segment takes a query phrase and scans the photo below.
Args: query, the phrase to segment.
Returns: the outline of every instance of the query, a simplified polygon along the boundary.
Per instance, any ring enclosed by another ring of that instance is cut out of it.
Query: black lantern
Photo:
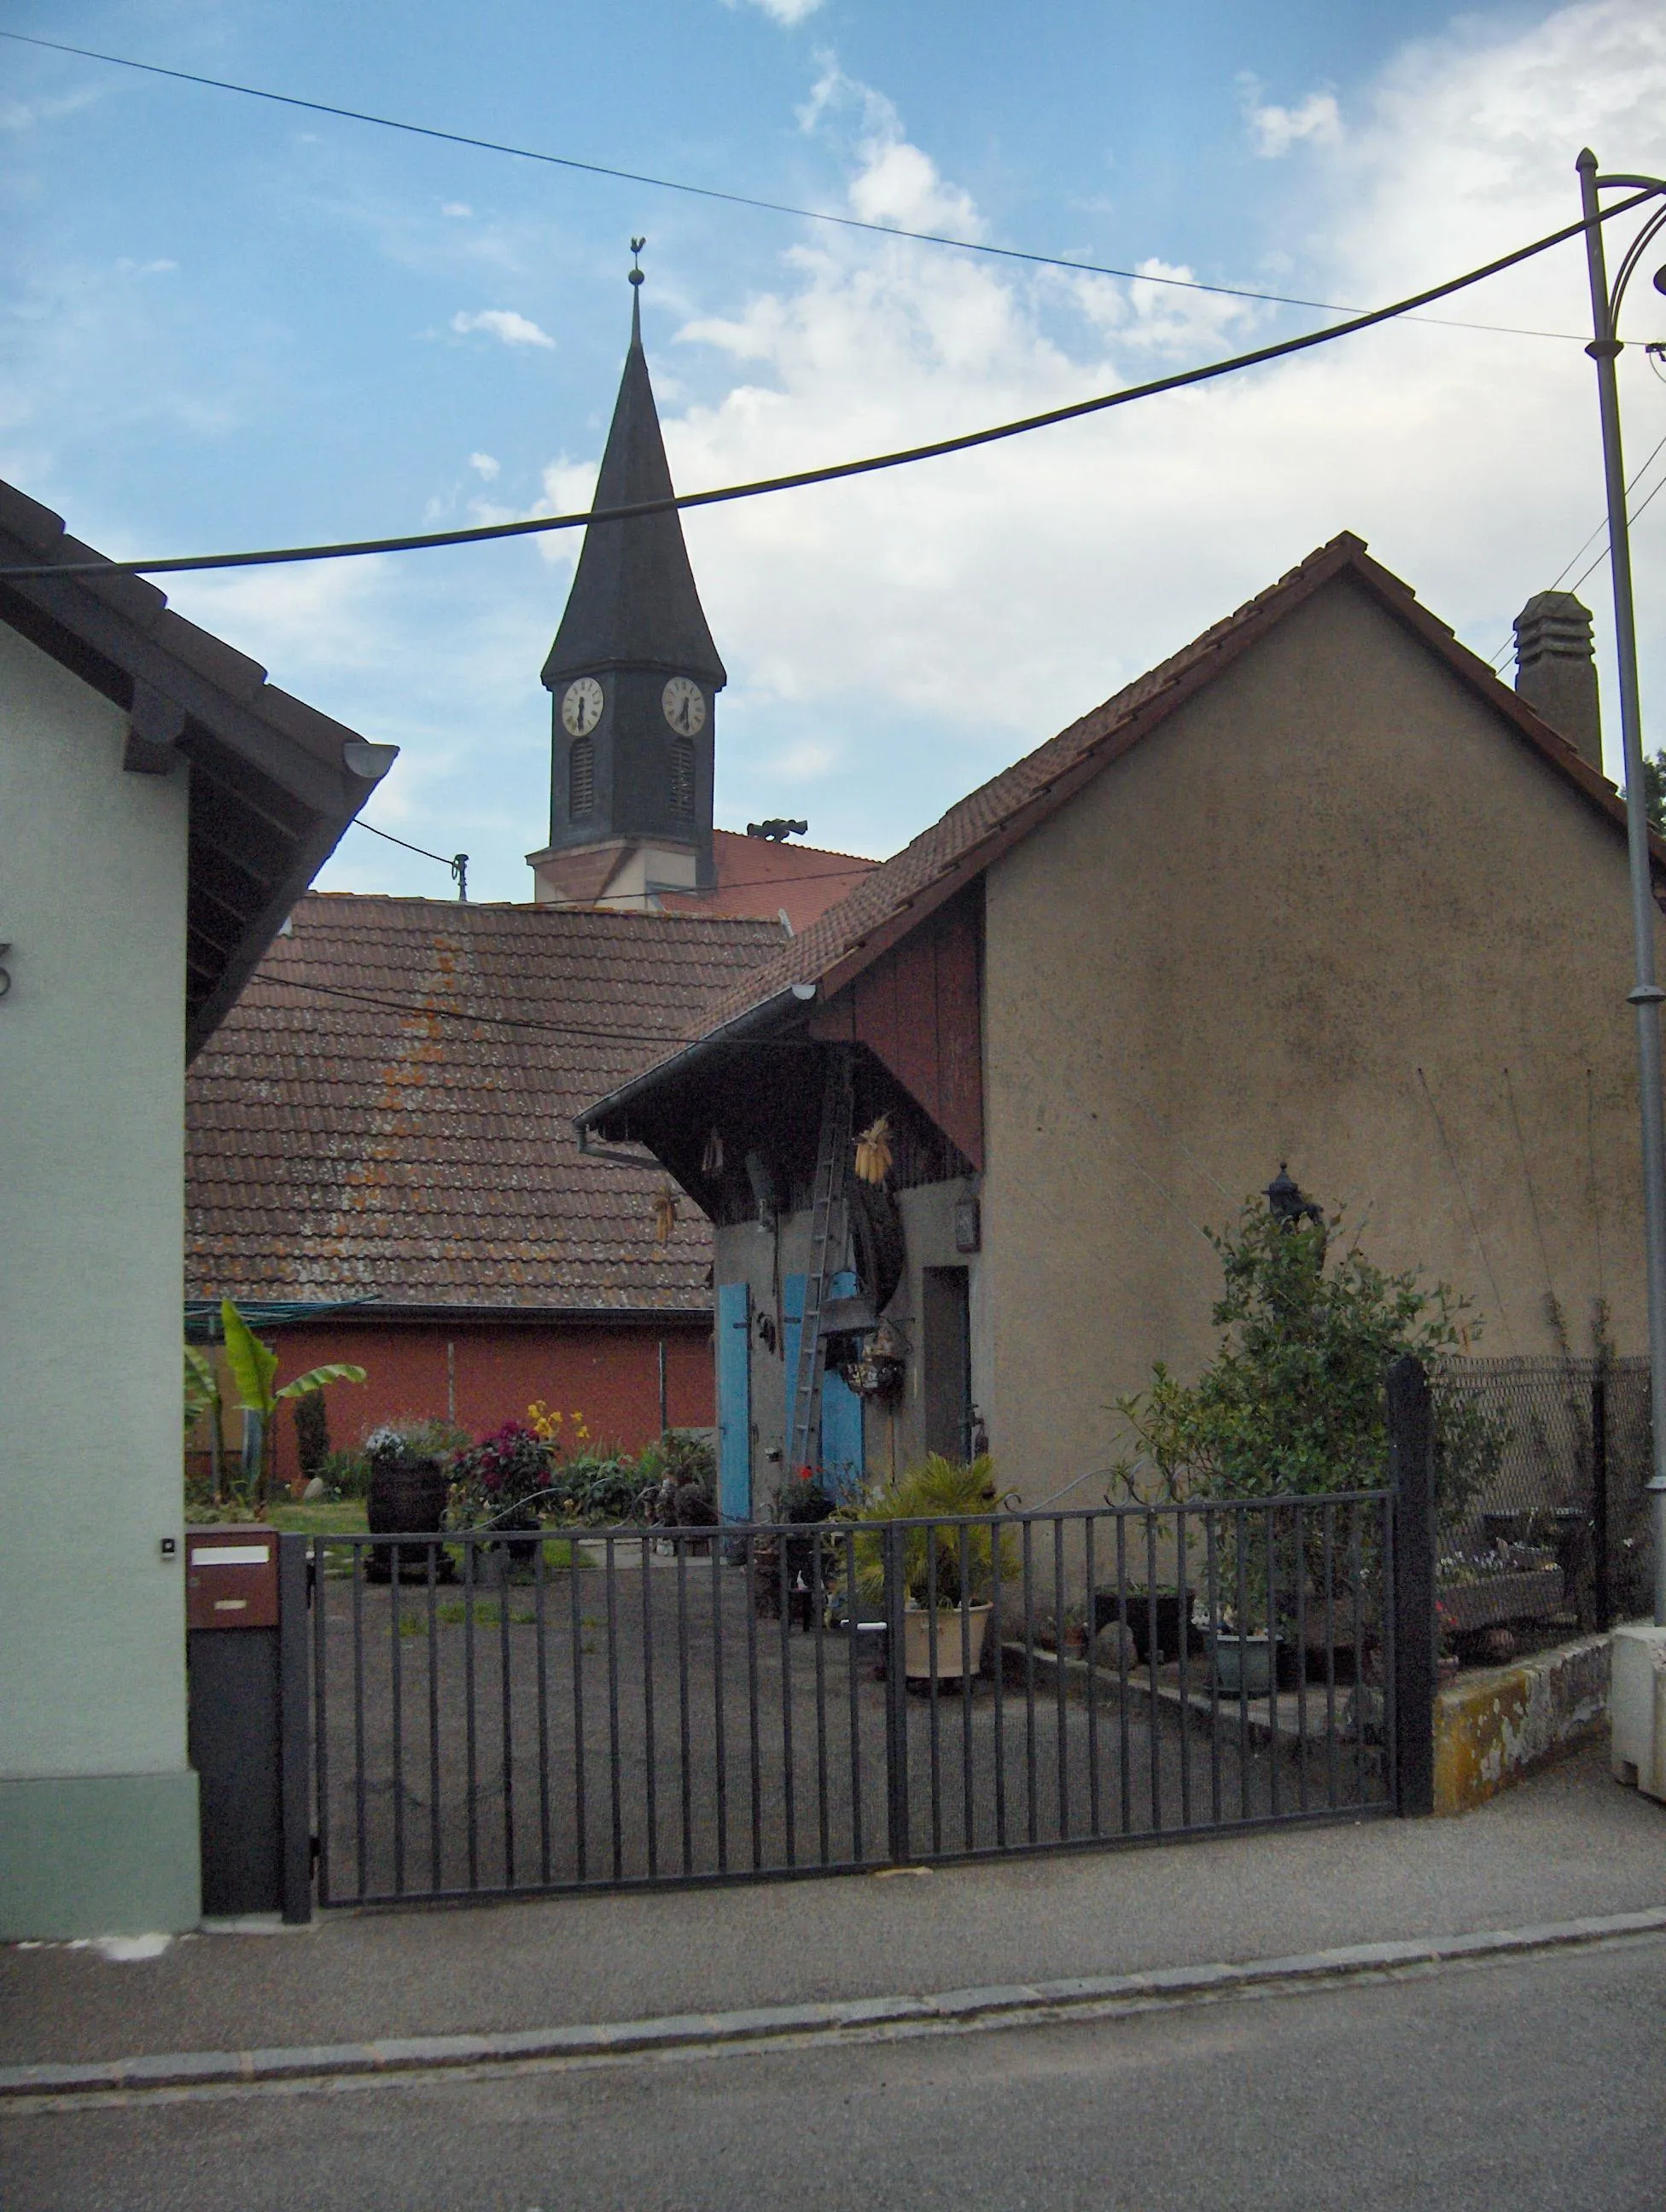
[[[1322,1227],[1322,1211],[1316,1202],[1304,1197],[1295,1180],[1290,1176],[1286,1163],[1281,1162],[1279,1174],[1264,1191],[1272,1216],[1286,1229],[1295,1229],[1304,1218],[1316,1227]]]

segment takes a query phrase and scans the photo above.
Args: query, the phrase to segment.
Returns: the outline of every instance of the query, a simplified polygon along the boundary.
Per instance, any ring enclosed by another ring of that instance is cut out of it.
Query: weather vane
[[[629,275],[629,281],[633,286],[640,286],[644,281],[644,273],[640,266],[639,258],[641,251],[647,242],[646,237],[633,237],[630,241],[633,256],[633,266]]]

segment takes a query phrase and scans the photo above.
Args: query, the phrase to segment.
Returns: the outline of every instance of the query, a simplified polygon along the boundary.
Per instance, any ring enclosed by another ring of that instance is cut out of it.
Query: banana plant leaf
[[[193,1346],[186,1346],[184,1350],[184,1427],[188,1437],[203,1414],[214,1406],[218,1395],[216,1380],[210,1361]]]
[[[222,1300],[221,1315],[228,1362],[244,1409],[269,1416],[276,1402],[272,1387],[278,1364],[277,1355],[253,1335],[232,1299]]]
[[[320,1389],[335,1382],[362,1383],[367,1379],[367,1370],[350,1363],[330,1363],[314,1368],[282,1387],[275,1394],[277,1400],[295,1399]]]

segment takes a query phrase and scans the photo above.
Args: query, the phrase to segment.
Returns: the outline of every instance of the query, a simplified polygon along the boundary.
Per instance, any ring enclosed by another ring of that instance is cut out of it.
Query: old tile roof
[[[684,1197],[668,1246],[655,1244],[654,1203],[664,1174],[581,1158],[570,1120],[581,1104],[653,1058],[782,940],[776,923],[313,893],[305,898],[189,1074],[187,1107],[187,1285],[189,1296],[322,1301],[374,1297],[395,1304],[668,1312],[708,1309],[709,1228]]]
[[[798,983],[814,983],[828,996],[1062,804],[1090,778],[1138,742],[1256,639],[1322,586],[1345,574],[1368,590],[1519,732],[1520,735],[1625,834],[1625,805],[1614,786],[1416,599],[1411,587],[1368,556],[1364,540],[1343,532],[1242,607],[962,800],[708,1010],[702,1027],[690,1031],[684,1044]],[[1666,870],[1666,842],[1654,839],[1657,893]]]

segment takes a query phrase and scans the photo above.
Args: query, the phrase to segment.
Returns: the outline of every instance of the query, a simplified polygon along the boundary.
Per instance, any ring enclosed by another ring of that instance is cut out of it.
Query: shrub
[[[295,1401],[294,1419],[299,1468],[303,1479],[309,1480],[321,1474],[323,1466],[331,1451],[325,1397],[320,1389],[304,1394]]]
[[[1472,1340],[1480,1325],[1462,1320],[1470,1304],[1442,1282],[1426,1289],[1413,1269],[1390,1275],[1367,1261],[1353,1241],[1329,1265],[1344,1223],[1284,1225],[1259,1197],[1246,1203],[1234,1233],[1213,1237],[1225,1281],[1212,1319],[1223,1334],[1215,1356],[1195,1384],[1182,1384],[1158,1362],[1149,1390],[1115,1401],[1140,1451],[1116,1463],[1113,1480],[1140,1502],[1319,1493],[1383,1486],[1388,1478],[1388,1438],[1383,1380],[1389,1362],[1408,1353],[1426,1360]],[[1438,1507],[1444,1522],[1457,1519],[1497,1460],[1501,1442],[1475,1408],[1437,1389],[1434,1400]]]
[[[315,1470],[331,1499],[361,1498],[368,1496],[371,1480],[371,1462],[363,1451],[334,1451],[326,1454]]]

